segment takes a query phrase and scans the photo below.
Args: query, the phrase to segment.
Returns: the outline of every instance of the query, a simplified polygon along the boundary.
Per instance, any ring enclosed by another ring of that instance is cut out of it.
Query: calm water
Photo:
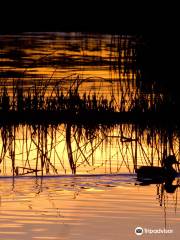
[[[122,239],[139,239],[140,237],[135,235],[134,231],[137,226],[153,229],[173,229],[173,234],[143,234],[142,239],[178,239],[180,231],[179,226],[179,196],[176,191],[174,194],[162,193],[162,187],[157,185],[145,186],[135,185],[135,175],[126,175],[112,176],[108,175],[106,176],[72,177],[48,178],[41,179],[27,178],[15,179],[13,182],[12,179],[0,179],[0,223],[0,239],[99,239],[111,240]]]
[[[38,170],[37,174],[40,175],[68,174],[72,173],[72,168],[70,158],[72,157],[76,170],[76,174],[111,173],[134,173],[134,165],[159,165],[165,153],[172,154],[174,151],[178,159],[179,155],[179,148],[180,144],[178,134],[176,132],[171,135],[163,129],[154,128],[146,129],[137,129],[135,125],[131,124],[123,124],[112,126],[97,125],[93,127],[89,126],[84,127],[82,126],[73,125],[69,128],[65,123],[57,126],[49,125],[50,126],[38,125],[30,126],[26,125],[14,126],[3,126],[0,131],[1,135],[0,142],[0,164],[1,175],[7,176],[12,175],[12,169],[18,168],[18,174],[36,174],[31,170],[35,169]],[[67,138],[67,131],[71,131],[71,136]]]
[[[23,85],[28,89],[35,83],[42,88],[42,83],[46,83],[50,94],[52,92],[51,85],[58,82],[59,89],[65,93],[73,84],[75,80],[80,79],[81,83],[79,87],[79,93],[93,94],[94,92],[100,97],[105,94],[107,98],[111,98],[112,94],[116,96],[117,105],[121,96],[120,92],[123,88],[126,92],[126,96],[129,92],[133,93],[136,88],[136,81],[138,69],[135,62],[136,54],[136,45],[139,40],[132,36],[128,36],[93,34],[72,33],[23,33],[19,35],[0,35],[0,78],[2,86],[7,85],[10,89],[14,81],[19,80],[24,80]]]
[[[57,33],[52,32],[48,33],[24,33],[17,35],[0,35],[0,50],[1,62],[0,66],[1,74],[1,78],[9,80],[12,78],[22,78],[34,80],[34,78],[41,80],[45,80],[50,78],[55,79],[65,78],[70,75],[75,74],[83,75],[85,79],[92,76],[94,81],[99,77],[99,81],[104,79],[111,80],[113,76],[117,79],[120,76],[125,79],[133,77],[135,65],[136,46],[138,39],[132,36],[109,35],[84,33]]]
[[[0,239],[99,239],[105,240],[128,239],[179,239],[179,200],[178,188],[174,187],[173,193],[167,193],[165,187],[157,184],[142,186],[136,180],[134,169],[136,165],[161,165],[161,161],[164,155],[173,154],[180,160],[180,142],[178,129],[170,128],[143,126],[138,126],[134,124],[118,124],[109,126],[100,124],[95,126],[63,124],[56,125],[10,125],[2,124],[0,130]],[[0,35],[0,92],[6,86],[11,98],[12,84],[16,81],[20,82],[25,90],[35,90],[31,87],[35,85],[41,90],[44,83],[47,87],[46,97],[54,94],[54,84],[58,83],[59,90],[67,94],[69,88],[74,86],[76,80],[80,81],[79,92],[81,97],[85,92],[91,96],[95,93],[98,98],[102,100],[104,96],[108,99],[114,98],[116,110],[120,110],[120,102],[124,101],[126,110],[130,107],[130,99],[134,99],[142,93],[151,101],[156,98],[156,93],[149,95],[150,89],[142,89],[143,81],[139,78],[141,73],[136,61],[136,46],[141,43],[140,39],[131,36],[105,35],[85,33],[24,33],[17,35]],[[137,226],[153,229],[172,229],[174,234],[145,234],[139,237],[135,235],[134,231]],[[72,176],[72,159],[75,165],[76,171],[80,176]],[[35,174],[39,176],[47,176],[42,178],[29,177]],[[14,173],[22,176],[11,178]],[[178,185],[178,178],[173,184]]]
[[[34,91],[32,87],[34,83],[38,89],[42,90],[42,83],[47,86],[46,96],[53,94],[53,84],[58,83],[59,90],[66,94],[70,87],[74,88],[74,81],[78,79],[81,83],[78,89],[80,94],[86,94],[91,95],[95,93],[98,99],[102,100],[105,96],[108,99],[114,99],[116,109],[118,109],[120,100],[127,101],[125,105],[128,109],[128,101],[126,99],[135,97],[139,90],[136,85],[136,81],[138,70],[136,63],[136,46],[139,40],[133,36],[124,36],[103,34],[79,33],[55,33],[51,32],[47,33],[24,33],[17,35],[0,35],[0,78],[1,82],[0,87],[2,91],[6,85],[10,95],[14,81],[20,81],[24,89]],[[114,126],[110,127],[98,126],[94,128],[86,126],[86,128],[74,126],[70,127],[71,137],[67,139],[67,126],[62,124],[58,126],[2,126],[0,130],[1,131],[0,144],[0,164],[1,162],[0,170],[3,175],[12,175],[12,167],[19,167],[21,173],[23,168],[34,168],[42,169],[41,163],[45,158],[47,163],[44,167],[45,173],[54,173],[57,169],[59,173],[71,173],[71,168],[69,167],[67,143],[70,142],[74,161],[76,161],[77,173],[85,172],[90,173],[94,172],[99,173],[117,172],[121,171],[126,172],[133,171],[134,145],[135,134],[132,126]],[[122,149],[122,145],[127,145],[126,147]],[[119,160],[123,158],[123,163]]]
[[[15,81],[19,81],[25,90],[30,91],[35,91],[32,86],[35,84],[40,94],[45,83],[47,88],[45,96],[53,95],[54,84],[58,83],[58,90],[67,95],[69,88],[73,88],[77,79],[80,83],[78,90],[80,95],[85,93],[91,95],[95,93],[100,102],[105,97],[109,99],[113,98],[115,108],[120,111],[127,110],[134,99],[135,100],[139,94],[145,94],[144,89],[142,87],[143,79],[139,79],[140,71],[139,66],[136,61],[137,50],[137,46],[141,46],[142,42],[137,37],[131,36],[85,33],[47,32],[49,33],[24,33],[16,35],[0,35],[0,88],[3,93],[4,86],[6,86],[11,97],[12,86]],[[179,131],[172,129],[156,128],[144,126],[138,126],[131,124],[122,124],[110,126],[101,125],[91,126],[81,126],[62,124],[57,126],[49,125],[48,126],[40,125],[14,125],[8,126],[4,125],[0,126],[0,170],[2,175],[12,175],[13,169],[17,169],[18,174],[31,174],[32,169],[38,170],[38,175],[51,174],[63,174],[72,172],[72,167],[69,159],[72,158],[75,164],[77,173],[133,173],[135,165],[159,165],[164,155],[175,154],[180,159],[180,150]],[[152,103],[155,94],[150,95],[146,94]],[[121,109],[121,103],[124,102],[125,109]]]

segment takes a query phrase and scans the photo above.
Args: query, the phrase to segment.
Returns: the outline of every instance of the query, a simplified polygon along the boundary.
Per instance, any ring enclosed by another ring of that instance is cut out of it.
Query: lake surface
[[[178,239],[180,231],[179,226],[179,221],[180,217],[179,210],[179,202],[180,198],[176,191],[173,195],[165,192],[161,194],[162,189],[160,185],[140,186],[136,184],[135,175],[126,174],[117,176],[108,175],[104,176],[74,177],[69,176],[54,178],[26,178],[6,179],[0,179],[0,204],[0,239],[93,239],[110,239],[114,240],[119,239]],[[134,232],[137,226],[149,229],[169,229],[173,230],[173,234],[144,234],[138,237]]]
[[[92,126],[84,126],[73,125],[69,128],[66,124],[61,124],[56,126],[52,125],[36,125],[2,126],[1,131],[0,145],[1,163],[0,169],[1,175],[8,176],[12,175],[13,169],[18,171],[18,175],[35,174],[40,175],[69,174],[73,171],[70,159],[72,157],[77,174],[120,173],[134,173],[134,166],[147,165],[160,165],[164,155],[164,153],[169,154],[176,153],[177,159],[179,156],[179,142],[178,133],[174,132],[170,133],[164,129],[153,128],[147,129],[137,129],[135,125],[131,124],[121,124],[113,126],[100,125]],[[69,131],[71,133],[70,138],[66,136]],[[33,169],[38,171],[32,172]]]
[[[31,32],[14,35],[0,35],[0,58],[1,93],[5,86],[9,94],[10,102],[10,106],[13,105],[12,100],[14,96],[12,93],[16,83],[28,93],[33,92],[43,93],[43,97],[55,96],[54,86],[58,87],[58,91],[63,92],[64,96],[68,93],[69,89],[76,88],[76,81],[78,81],[78,91],[80,95],[86,94],[86,99],[95,94],[100,104],[102,104],[105,98],[114,101],[114,108],[118,109],[120,101],[126,102],[125,107],[129,107],[128,99],[133,98],[138,94],[139,90],[136,86],[136,80],[138,72],[138,68],[136,64],[136,46],[140,42],[135,36],[85,33],[68,33],[64,32],[30,33]],[[47,162],[45,172],[50,173],[54,173],[57,169],[59,173],[69,173],[73,169],[69,168],[67,143],[70,142],[73,154],[77,167],[77,173],[88,172],[93,173],[118,172],[125,167],[123,171],[133,171],[133,163],[132,163],[135,133],[132,126],[114,126],[110,127],[102,126],[88,127],[71,126],[67,128],[66,124],[62,124],[57,126],[29,126],[25,125],[13,126],[2,126],[0,130],[1,132],[0,144],[1,152],[1,172],[4,175],[11,175],[13,167],[23,168],[41,168],[42,159],[46,158]],[[119,149],[122,142],[117,142],[120,137],[124,142],[128,139],[130,144],[120,153]],[[119,154],[121,154],[123,159],[123,165],[119,160]],[[67,132],[70,131],[70,139],[67,139]],[[49,159],[52,164],[48,163]],[[131,162],[126,163],[126,160]]]
[[[179,204],[180,198],[178,193],[179,177],[174,181],[170,190],[163,184],[144,185],[137,182],[134,172],[137,167],[142,165],[155,166],[161,166],[163,157],[174,153],[179,161],[180,157],[180,138],[178,126],[154,126],[143,124],[139,125],[130,123],[116,124],[71,124],[67,123],[55,124],[0,124],[0,239],[100,239],[104,240],[129,239],[179,239]],[[151,79],[150,83],[143,79],[141,68],[137,62],[137,49],[143,45],[142,39],[136,36],[114,35],[107,34],[52,32],[44,33],[24,33],[13,35],[0,35],[0,93],[2,97],[6,88],[10,103],[12,105],[14,86],[20,86],[26,94],[31,93],[43,94],[44,98],[56,97],[57,92],[62,92],[66,96],[70,89],[78,90],[78,94],[87,100],[95,94],[100,104],[105,104],[105,99],[112,100],[116,111],[128,111],[134,101],[138,100],[139,106],[143,107],[154,106],[158,108],[159,99],[165,99],[167,95],[159,89],[155,91],[156,83]],[[145,233],[147,229],[168,229],[174,233],[163,234]],[[136,236],[135,227],[141,227],[145,230],[143,236]],[[4,98],[0,97],[0,103]],[[71,174],[76,172],[76,176]]]

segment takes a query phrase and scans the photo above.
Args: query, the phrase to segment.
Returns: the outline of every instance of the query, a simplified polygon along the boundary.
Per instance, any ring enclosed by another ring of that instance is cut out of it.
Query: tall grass
[[[69,88],[67,91],[63,90],[57,83],[54,85],[34,85],[29,88],[25,88],[22,83],[18,81],[13,83],[14,84],[10,90],[7,86],[1,86],[0,93],[0,110],[1,114],[10,112],[13,113],[23,113],[28,112],[32,113],[41,112],[68,112],[72,113],[73,112],[77,114],[80,113],[82,114],[87,112],[112,113],[119,113],[130,112],[134,114],[143,113],[150,113],[157,114],[162,113],[164,114],[169,112],[174,114],[178,112],[179,107],[179,103],[174,100],[170,95],[165,95],[161,93],[152,93],[148,94],[142,93],[139,90],[133,91],[127,88],[126,91],[122,91],[120,96],[117,97],[117,95],[112,93],[111,96],[100,95],[95,92],[92,93],[84,91],[84,93],[80,93],[78,89],[81,84],[82,84],[83,80],[77,78]]]

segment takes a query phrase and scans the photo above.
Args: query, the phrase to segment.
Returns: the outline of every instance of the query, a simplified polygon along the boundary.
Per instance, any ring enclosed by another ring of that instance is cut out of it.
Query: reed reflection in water
[[[174,228],[174,233],[171,239],[178,239],[179,201],[178,189],[179,185],[179,180],[169,183],[137,182],[134,172],[138,165],[160,166],[164,157],[173,154],[179,161],[180,143],[178,121],[168,121],[164,124],[165,116],[175,116],[179,108],[179,100],[174,95],[157,87],[157,83],[152,78],[150,82],[143,80],[142,70],[137,61],[137,45],[142,46],[138,38],[131,36],[105,35],[74,33],[25,33],[17,36],[0,36],[1,53],[0,74],[1,79],[0,86],[0,167],[1,171],[0,182],[0,192],[1,196],[0,207],[0,238],[27,239],[105,239],[134,238],[134,230],[137,226],[159,228]],[[129,113],[137,119],[138,113],[147,116],[152,116],[156,119],[161,116],[159,122],[140,119],[133,121],[127,118],[123,121],[102,121],[103,116],[117,117],[119,113]],[[52,120],[56,113],[64,114],[64,109],[68,114],[73,112],[78,119]],[[79,118],[81,112],[88,113],[92,116],[101,115],[100,121],[85,121]]]
[[[78,90],[78,94],[81,96],[85,94],[87,98],[94,95],[99,100],[106,101],[106,99],[116,101],[113,107],[119,108],[119,102],[127,101],[129,94],[135,96],[138,91],[136,88],[136,80],[139,71],[136,62],[136,46],[139,40],[134,36],[102,34],[78,33],[60,33],[24,33],[17,35],[4,35],[0,36],[0,41],[1,49],[0,54],[1,58],[0,67],[0,80],[1,96],[9,96],[9,110],[16,109],[18,101],[24,97],[27,101],[30,95],[31,100],[45,101],[42,107],[47,110],[46,98],[48,97],[47,102],[52,105],[51,101],[58,97],[58,92],[66,96],[67,92],[73,88],[73,93]],[[127,102],[123,106],[127,107]],[[78,89],[74,89],[78,86]]]
[[[138,165],[160,166],[163,158],[173,153],[179,160],[180,141],[178,132],[172,129],[156,128],[154,126],[145,128],[136,124],[118,124],[106,125],[102,124],[90,125],[76,125],[71,123],[54,125],[50,124],[22,125],[5,125],[1,126],[0,153],[0,157],[1,175],[20,175],[29,174],[42,175],[51,174],[55,175],[59,174],[78,173],[113,173],[126,172],[133,173]]]
[[[133,78],[135,74],[135,66],[136,46],[139,40],[135,36],[123,35],[99,34],[75,32],[45,32],[29,33],[27,32],[15,35],[0,35],[0,41],[1,49],[0,54],[2,60],[0,66],[1,79],[8,80],[12,78],[26,80],[27,83],[34,79],[42,80],[42,76],[45,81],[51,77],[54,71],[53,78],[58,80],[65,76],[75,73],[79,75],[83,74],[85,78],[94,76],[101,77],[107,80],[111,77],[115,78],[130,79],[130,75]]]

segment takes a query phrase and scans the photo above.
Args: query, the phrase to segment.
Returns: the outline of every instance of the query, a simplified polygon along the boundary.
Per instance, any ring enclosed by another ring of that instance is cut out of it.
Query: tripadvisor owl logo
[[[142,235],[143,233],[143,228],[141,227],[136,227],[135,230],[135,234],[138,235]]]

